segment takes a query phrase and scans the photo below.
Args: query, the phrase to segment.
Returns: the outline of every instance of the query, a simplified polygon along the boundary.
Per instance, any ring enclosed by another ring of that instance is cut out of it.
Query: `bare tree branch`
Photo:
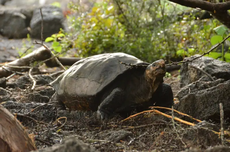
[[[198,8],[212,12],[223,11],[228,11],[226,10],[230,9],[230,2],[215,3],[199,0],[169,0],[169,1],[185,6],[194,8]]]
[[[230,16],[228,12],[229,11],[224,11],[226,12],[214,13],[210,13],[223,24],[230,29]]]
[[[227,2],[215,3],[199,0],[169,0],[169,1],[185,6],[195,8],[199,8],[208,11],[217,19],[222,23],[229,28],[230,28],[230,14],[229,16],[228,10],[230,10],[230,1]]]

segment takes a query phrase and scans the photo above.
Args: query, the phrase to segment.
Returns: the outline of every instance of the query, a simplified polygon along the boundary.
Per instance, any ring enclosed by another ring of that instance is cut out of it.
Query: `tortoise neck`
[[[151,80],[147,79],[146,76],[147,75],[143,75],[140,79],[140,85],[141,83],[139,90],[146,90],[144,92],[146,97],[147,95],[150,99],[152,95],[152,94],[154,91],[153,86],[149,84],[152,84]],[[144,88],[141,88],[142,87]]]
[[[162,78],[155,77],[151,78],[145,73],[144,76],[144,78],[143,78],[145,82],[145,84],[146,82],[149,87],[150,87],[151,93],[154,93],[158,87],[161,82],[162,84],[163,80]],[[160,80],[161,78],[162,80]]]

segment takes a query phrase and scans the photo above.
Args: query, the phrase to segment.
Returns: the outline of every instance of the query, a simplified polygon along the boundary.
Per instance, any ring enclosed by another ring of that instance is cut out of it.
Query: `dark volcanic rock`
[[[225,62],[206,57],[202,57],[191,62],[183,64],[181,68],[181,83],[184,87],[180,90],[176,96],[180,102],[175,108],[180,111],[188,114],[196,118],[203,120],[211,119],[215,121],[219,121],[220,117],[219,103],[223,103],[225,118],[230,117],[230,95],[229,97],[230,91],[230,64]],[[196,55],[190,58],[187,58],[188,61],[198,56]],[[212,79],[208,76],[212,76],[215,80],[210,80]]]
[[[31,9],[24,10],[26,9],[19,8],[5,7],[1,7],[0,10],[0,34],[9,38],[22,38],[26,37],[29,32],[27,28],[28,26],[28,22],[30,19],[29,17],[32,12],[33,11],[28,11]]]
[[[190,94],[196,94],[198,91],[207,89],[213,87],[214,87],[223,82],[225,81],[223,79],[219,79],[212,81],[208,81],[204,79],[201,79],[204,78],[208,78],[206,77],[202,77],[202,78],[197,81],[194,82],[188,85],[187,85],[180,90],[175,96],[179,99],[181,99],[187,95]]]
[[[1,87],[5,88],[6,86],[6,78],[4,77],[2,78],[0,78],[0,87]]]
[[[1,87],[0,88],[0,103],[5,101],[9,100],[11,96],[11,92]]]
[[[0,0],[0,5],[3,5],[8,1],[10,0]]]
[[[219,84],[215,86],[211,86],[204,89],[198,90],[187,89],[188,93],[188,94],[184,96],[178,95],[180,96],[179,101],[180,101],[177,107],[177,110],[188,114],[196,118],[203,120],[211,119],[217,121],[218,121],[220,117],[219,110],[219,103],[223,103],[225,117],[230,117],[230,95],[229,97],[230,91],[230,80],[227,81]],[[198,83],[203,83],[201,82],[195,82]],[[188,91],[190,90],[191,92]]]
[[[181,87],[182,87],[198,80],[203,76],[207,74],[205,74],[201,70],[206,72],[210,75],[216,78],[222,78],[226,80],[230,79],[230,64],[222,61],[207,57],[202,57],[200,58],[188,63],[184,63],[181,67],[180,76],[181,74]],[[186,60],[190,60],[200,55],[195,55],[189,58],[186,58]],[[202,69],[200,70],[199,70],[197,68]],[[194,68],[195,66],[196,68]]]
[[[38,150],[35,152],[97,152],[95,148],[87,144],[80,140],[76,137],[70,137],[66,139],[62,142],[64,143],[54,145],[54,146],[44,149]]]
[[[43,38],[45,38],[51,36],[51,35],[59,32],[61,28],[64,29],[65,29],[64,22],[64,16],[61,9],[57,7],[53,6],[43,6],[41,10],[42,10],[43,20]],[[41,37],[41,28],[42,16],[41,18],[40,8],[38,8],[34,10],[32,19],[30,24],[32,37],[40,39]]]

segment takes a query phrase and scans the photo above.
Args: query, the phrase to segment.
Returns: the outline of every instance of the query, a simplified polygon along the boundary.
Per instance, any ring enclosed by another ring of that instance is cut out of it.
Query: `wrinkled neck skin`
[[[132,83],[128,85],[128,89],[126,90],[130,91],[127,96],[127,100],[128,99],[134,103],[138,104],[139,103],[143,103],[150,100],[152,97],[154,92],[155,92],[159,85],[159,84],[163,82],[159,79],[155,78],[156,79],[151,79],[146,76],[146,74],[142,74],[141,76],[139,75],[138,74],[134,80],[130,80],[131,82]]]
[[[139,76],[138,81],[135,83],[138,84],[134,86],[136,86],[136,89],[131,91],[130,94],[132,98],[131,100],[135,103],[143,103],[150,99],[151,99],[152,95],[152,87],[150,86],[148,80],[147,82],[144,75],[141,76]]]
[[[144,77],[145,81],[147,82],[151,89],[151,94],[153,94],[157,89],[159,85],[163,82],[163,78],[159,77],[161,78],[157,77],[150,78],[149,75],[148,77],[146,73],[145,72]]]

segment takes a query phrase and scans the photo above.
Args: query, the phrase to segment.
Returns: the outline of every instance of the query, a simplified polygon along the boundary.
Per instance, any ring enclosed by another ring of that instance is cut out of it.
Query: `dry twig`
[[[224,129],[223,125],[224,121],[224,117],[223,104],[221,103],[219,103],[220,113],[220,119],[221,129],[220,133],[221,141],[222,145],[224,145]]]
[[[151,123],[149,124],[142,125],[136,126],[122,126],[125,128],[123,129],[130,130],[143,128],[150,126],[159,125],[165,125],[165,123]]]
[[[188,147],[184,141],[183,141],[178,132],[176,128],[174,118],[175,118],[174,114],[174,110],[173,105],[171,109],[172,109],[172,122],[175,133],[176,131],[177,138],[179,138],[182,144],[187,148]]]
[[[43,45],[43,41],[42,43],[35,41],[35,44],[39,44],[45,48],[49,51],[50,51],[50,52],[52,56],[53,57],[51,57],[48,59],[42,62],[42,63],[53,58],[55,59],[59,66],[60,65],[65,71],[66,69],[59,60],[48,47],[44,44]]]
[[[35,90],[34,89],[36,85],[36,81],[34,77],[32,76],[32,72],[34,68],[32,68],[34,67],[30,68],[29,72],[29,76],[33,83],[32,88],[31,86],[31,90]]]
[[[43,17],[42,8],[40,8],[41,20],[42,18],[41,25],[41,41],[43,45],[43,28],[44,30],[43,23]]]
[[[33,121],[38,124],[43,124],[47,125],[47,123],[40,121],[37,120],[27,115],[16,113],[14,113],[15,118],[17,118],[17,116],[24,117]]]
[[[59,129],[63,127],[66,123],[67,121],[67,117],[60,117],[56,119],[54,123],[53,121],[53,124],[58,123],[62,124],[61,123],[60,120],[63,119],[65,119],[65,121],[59,128],[58,126]]]
[[[214,81],[214,78],[209,74],[205,71],[195,66],[191,65],[188,65],[191,67],[196,69],[200,71],[206,75],[213,81]]]

